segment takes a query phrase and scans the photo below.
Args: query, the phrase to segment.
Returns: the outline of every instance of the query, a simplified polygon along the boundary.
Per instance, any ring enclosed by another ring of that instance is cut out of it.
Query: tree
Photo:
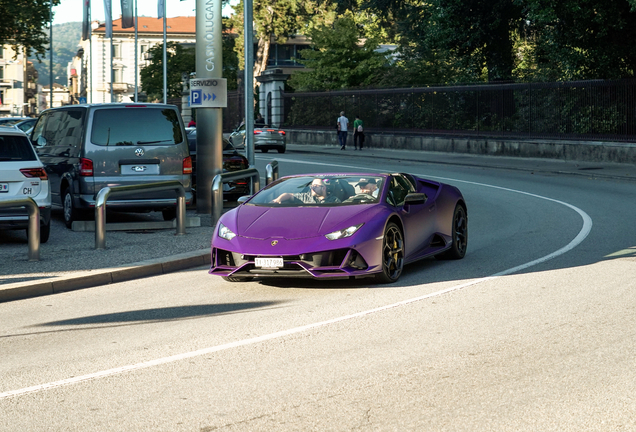
[[[430,58],[433,53],[441,60],[457,62],[458,66],[472,69],[472,76],[479,76],[484,68],[487,81],[511,80],[515,62],[513,52],[514,34],[522,21],[522,8],[512,0],[365,0],[363,7],[371,9],[383,17],[385,24],[391,27],[403,49],[411,57]]]
[[[317,24],[331,23],[335,18],[335,4],[328,0],[256,0],[253,5],[254,9],[253,14],[254,28],[257,44],[253,71],[256,78],[266,69],[268,63],[270,46],[273,38],[275,42],[285,42],[290,35],[296,33],[307,34],[307,31]],[[235,47],[239,60],[239,68],[244,70],[244,35],[243,0],[240,1],[234,8],[235,13],[231,19],[233,28],[237,35],[237,42]]]
[[[195,48],[186,47],[176,42],[167,42],[166,54],[167,62],[167,97],[180,97],[182,93],[182,73],[190,74],[195,71]],[[147,95],[150,100],[162,99],[163,95],[163,44],[160,43],[147,50],[152,57],[152,62],[147,66],[141,69],[140,74],[142,91],[146,92]]]
[[[612,79],[633,77],[636,70],[636,14],[636,0],[615,0],[610,2],[602,0],[561,0],[557,1],[539,0],[523,0],[526,16],[536,43],[534,54],[534,66],[538,77],[546,79],[571,80],[582,79]]]
[[[25,0],[21,1],[9,0],[0,0],[0,17],[2,17],[2,25],[0,25],[0,45],[9,44],[13,46],[16,53],[22,51],[22,48],[26,48],[28,57],[34,53],[39,57],[44,55],[49,42],[47,33],[42,29],[49,28],[51,19],[50,12],[50,4],[54,6],[59,4],[61,0]]]
[[[308,35],[311,39],[313,49],[302,50],[302,57],[299,61],[307,67],[309,71],[293,73],[289,84],[298,91],[329,90],[372,86],[380,81],[387,67],[387,61],[385,55],[374,51],[378,46],[376,39],[370,38],[359,46],[360,32],[352,17],[343,17],[334,22],[333,27],[321,26],[309,30]]]

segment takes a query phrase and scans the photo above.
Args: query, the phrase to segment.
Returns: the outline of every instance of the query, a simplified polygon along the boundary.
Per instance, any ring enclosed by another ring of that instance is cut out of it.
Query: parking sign
[[[202,91],[203,90],[200,89],[196,90],[191,90],[190,97],[190,106],[194,106],[196,105],[200,106],[202,102]]]
[[[208,79],[190,79],[190,101],[189,105],[192,107],[215,108],[227,108],[227,80],[223,78],[210,78]]]

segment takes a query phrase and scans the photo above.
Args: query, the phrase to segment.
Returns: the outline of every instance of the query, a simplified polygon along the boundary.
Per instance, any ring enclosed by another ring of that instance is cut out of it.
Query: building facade
[[[163,19],[144,17],[138,17],[136,69],[135,65],[135,28],[121,29],[122,19],[113,20],[112,52],[111,48],[111,39],[105,37],[105,23],[93,22],[91,37],[80,42],[80,48],[69,68],[70,91],[73,103],[92,103],[129,102],[135,100],[135,82],[138,96],[141,92],[140,74],[141,68],[149,64],[148,50],[155,45],[163,43]],[[167,41],[185,44],[195,43],[196,35],[196,17],[176,17],[167,19],[166,37]]]
[[[37,72],[31,63],[26,58],[24,50],[17,52],[9,45],[0,46],[0,116],[27,116],[35,113],[37,109]]]

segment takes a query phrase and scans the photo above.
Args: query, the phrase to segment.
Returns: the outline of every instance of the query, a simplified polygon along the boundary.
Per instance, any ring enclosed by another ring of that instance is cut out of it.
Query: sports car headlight
[[[326,235],[326,238],[330,240],[335,240],[352,236],[359,228],[363,226],[363,224],[359,224],[359,225],[352,226],[348,228],[330,233]]]
[[[232,240],[237,235],[221,223],[219,223],[219,229],[218,233],[219,237],[220,237],[227,240]]]

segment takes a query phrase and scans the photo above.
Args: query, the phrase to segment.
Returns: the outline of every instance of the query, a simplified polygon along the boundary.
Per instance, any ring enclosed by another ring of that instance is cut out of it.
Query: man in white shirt
[[[337,124],[339,125],[338,134],[338,138],[341,146],[341,150],[345,150],[347,137],[347,132],[349,120],[345,115],[344,111],[340,111],[340,116],[337,120]]]

